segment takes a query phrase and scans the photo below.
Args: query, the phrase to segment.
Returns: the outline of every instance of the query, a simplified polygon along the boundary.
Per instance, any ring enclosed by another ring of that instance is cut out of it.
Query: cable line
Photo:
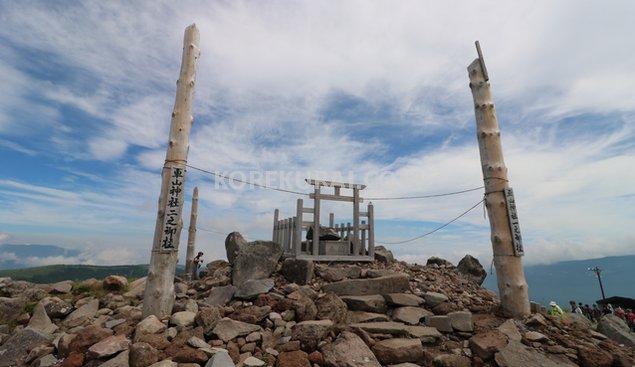
[[[477,203],[473,206],[462,213],[450,221],[438,227],[431,231],[416,237],[407,240],[392,242],[384,242],[376,241],[377,243],[387,245],[395,245],[408,243],[427,236],[436,232],[446,227],[457,220],[465,215],[474,209],[484,201],[484,198]]]
[[[439,197],[454,195],[470,192],[482,189],[485,187],[480,185],[480,187],[472,188],[464,190],[453,192],[444,193],[438,194],[425,195],[417,196],[393,197],[388,197],[366,198],[363,199],[367,200],[371,200],[375,201],[384,200],[402,200],[417,199],[421,199]]]
[[[260,188],[306,196],[311,195],[308,193],[273,187],[261,184],[250,182],[227,176],[211,171],[207,170],[187,164],[185,166],[201,172],[209,174],[214,176],[220,178]],[[484,188],[484,186],[477,187],[458,191],[436,194],[396,197],[373,197],[363,198],[367,200],[381,201],[386,200],[399,200],[422,199],[456,195],[479,190]]]
[[[223,175],[187,164],[185,166],[217,177],[249,185],[256,187],[282,192],[291,193],[306,196],[310,194],[302,192],[277,188],[255,183],[250,182],[230,177]]]

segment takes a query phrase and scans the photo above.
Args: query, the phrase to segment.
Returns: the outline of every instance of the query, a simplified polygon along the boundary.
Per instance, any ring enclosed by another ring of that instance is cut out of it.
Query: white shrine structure
[[[279,243],[283,247],[284,256],[317,261],[344,261],[361,262],[374,260],[374,216],[372,203],[367,204],[367,211],[360,211],[360,204],[364,202],[360,195],[360,191],[364,189],[365,185],[306,179],[306,182],[314,187],[314,192],[308,196],[313,200],[313,207],[304,208],[303,199],[298,199],[296,216],[284,219],[279,219],[279,209],[275,209],[273,225],[273,241]],[[320,204],[322,200],[351,202],[353,206],[353,223],[335,223],[334,213],[330,213],[328,227],[320,225]],[[333,188],[333,193],[323,193],[322,188]],[[341,194],[343,189],[349,191],[349,196]],[[306,214],[313,215],[309,220],[304,219]]]

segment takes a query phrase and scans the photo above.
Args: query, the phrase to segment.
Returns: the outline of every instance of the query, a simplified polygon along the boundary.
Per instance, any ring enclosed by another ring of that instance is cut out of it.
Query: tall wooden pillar
[[[184,278],[189,280],[192,276],[193,270],[193,266],[192,262],[194,255],[195,250],[196,232],[197,219],[198,197],[198,187],[195,187],[193,191],[191,213],[190,222],[188,232],[188,238],[186,255],[186,259],[185,274]]]
[[[520,318],[530,313],[527,283],[525,279],[521,258],[522,252],[522,246],[520,242],[520,231],[515,213],[515,203],[509,187],[507,176],[507,169],[504,162],[499,127],[490,89],[489,79],[478,41],[476,44],[479,57],[470,64],[468,68],[469,79],[474,102],[479,146],[485,190],[485,204],[487,208],[491,231],[491,238],[501,304],[505,315],[511,317]]]
[[[174,302],[174,279],[178,257],[179,239],[182,227],[183,191],[185,187],[185,168],[189,146],[189,135],[193,121],[192,112],[192,102],[194,94],[196,67],[199,55],[199,30],[193,24],[185,29],[183,52],[180,74],[177,84],[176,97],[172,118],[166,158],[162,174],[162,182],[154,237],[148,274],[144,296],[142,317],[154,315],[161,319],[170,316]]]

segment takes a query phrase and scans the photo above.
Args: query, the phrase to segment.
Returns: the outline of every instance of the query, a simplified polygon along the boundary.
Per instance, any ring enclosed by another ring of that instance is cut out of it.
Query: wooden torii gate
[[[273,241],[282,245],[285,256],[318,261],[374,261],[374,209],[372,203],[368,204],[367,211],[360,211],[360,204],[364,202],[359,192],[367,187],[365,185],[310,179],[304,180],[315,188],[309,196],[313,201],[313,208],[305,208],[303,200],[298,198],[296,216],[284,219],[279,219],[279,209],[274,211]],[[322,200],[351,202],[353,206],[353,223],[347,223],[335,224],[334,213],[329,214],[329,229],[339,235],[340,240],[320,240],[320,205]],[[312,237],[303,242],[302,235],[305,230],[308,232],[312,228]],[[325,193],[321,191],[323,187],[333,188],[333,193]],[[303,220],[304,214],[313,214],[312,220],[307,221]],[[345,195],[341,193],[342,189],[352,190],[352,195]],[[366,219],[360,222],[360,218],[368,218]]]

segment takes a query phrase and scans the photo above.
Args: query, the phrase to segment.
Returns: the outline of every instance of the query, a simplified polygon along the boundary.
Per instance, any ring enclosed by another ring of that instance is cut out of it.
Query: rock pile
[[[127,367],[256,367],[265,366],[288,367],[436,366],[441,367],[490,366],[633,366],[633,334],[621,328],[619,321],[609,317],[602,321],[596,331],[587,323],[574,317],[563,321],[537,312],[522,320],[506,319],[498,315],[499,301],[493,292],[480,287],[483,273],[477,269],[481,265],[471,257],[464,261],[461,270],[443,259],[433,258],[426,266],[395,261],[385,248],[375,263],[327,264],[298,259],[282,259],[278,244],[265,241],[246,243],[239,234],[233,233],[227,241],[231,262],[217,260],[207,264],[207,276],[190,284],[175,278],[176,300],[172,315],[162,320],[152,316],[141,319],[144,278],[128,284],[124,277],[109,277],[102,282],[92,280],[76,285],[72,283],[40,285],[0,277],[0,366]]]

